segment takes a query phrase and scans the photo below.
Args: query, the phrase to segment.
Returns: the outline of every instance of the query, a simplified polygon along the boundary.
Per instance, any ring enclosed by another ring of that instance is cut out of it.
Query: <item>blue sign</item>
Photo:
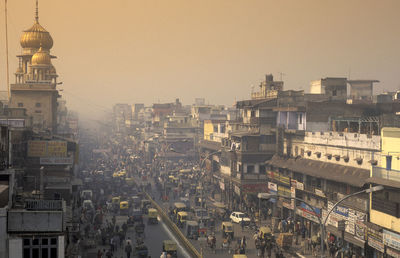
[[[310,208],[311,207],[303,202],[302,201],[300,205],[301,209],[302,209],[310,212],[314,214],[316,213],[317,216],[321,216],[321,210],[318,208],[314,207]],[[313,208],[314,210],[311,209]]]

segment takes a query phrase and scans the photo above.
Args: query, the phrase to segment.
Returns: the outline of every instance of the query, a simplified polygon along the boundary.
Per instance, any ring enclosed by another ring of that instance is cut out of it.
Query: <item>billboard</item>
[[[44,141],[34,140],[32,141],[28,141],[28,157],[66,157],[67,155],[67,142],[65,141]]]

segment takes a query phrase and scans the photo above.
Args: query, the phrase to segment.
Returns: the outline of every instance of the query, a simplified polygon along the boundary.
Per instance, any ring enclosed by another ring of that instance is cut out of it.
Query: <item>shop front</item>
[[[331,209],[332,211],[329,216],[327,220],[326,228],[329,233],[334,235],[337,239],[342,237],[342,232],[338,229],[339,221],[346,221],[344,234],[345,246],[350,252],[358,257],[365,256],[365,247],[367,231],[367,226],[365,225],[367,214],[363,212],[359,211],[343,206],[337,206],[333,209],[334,203],[328,200],[328,209],[323,209],[323,217],[327,217],[326,216]]]

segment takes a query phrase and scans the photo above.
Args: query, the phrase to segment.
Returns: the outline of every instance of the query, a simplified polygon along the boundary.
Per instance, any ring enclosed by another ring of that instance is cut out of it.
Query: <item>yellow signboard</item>
[[[46,143],[46,141],[29,141],[28,144],[28,157],[45,157],[47,152]]]
[[[65,157],[67,153],[67,142],[63,141],[48,141],[47,144],[47,156],[50,157]]]
[[[65,141],[29,141],[28,144],[28,157],[66,157],[67,155],[67,142]]]

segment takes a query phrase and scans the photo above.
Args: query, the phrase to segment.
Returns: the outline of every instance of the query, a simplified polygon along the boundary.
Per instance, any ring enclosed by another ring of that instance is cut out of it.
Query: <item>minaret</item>
[[[57,104],[58,92],[56,88],[58,75],[55,68],[52,63],[52,59],[56,58],[56,56],[51,55],[50,51],[53,46],[53,40],[49,32],[40,25],[39,20],[39,11],[38,0],[36,0],[35,19],[32,27],[24,31],[21,37],[20,42],[22,49],[22,54],[18,55],[19,61],[19,66],[15,74],[15,84],[11,84],[11,93],[10,106],[13,107],[25,108],[28,114],[33,117],[33,129],[55,131],[56,126]]]

